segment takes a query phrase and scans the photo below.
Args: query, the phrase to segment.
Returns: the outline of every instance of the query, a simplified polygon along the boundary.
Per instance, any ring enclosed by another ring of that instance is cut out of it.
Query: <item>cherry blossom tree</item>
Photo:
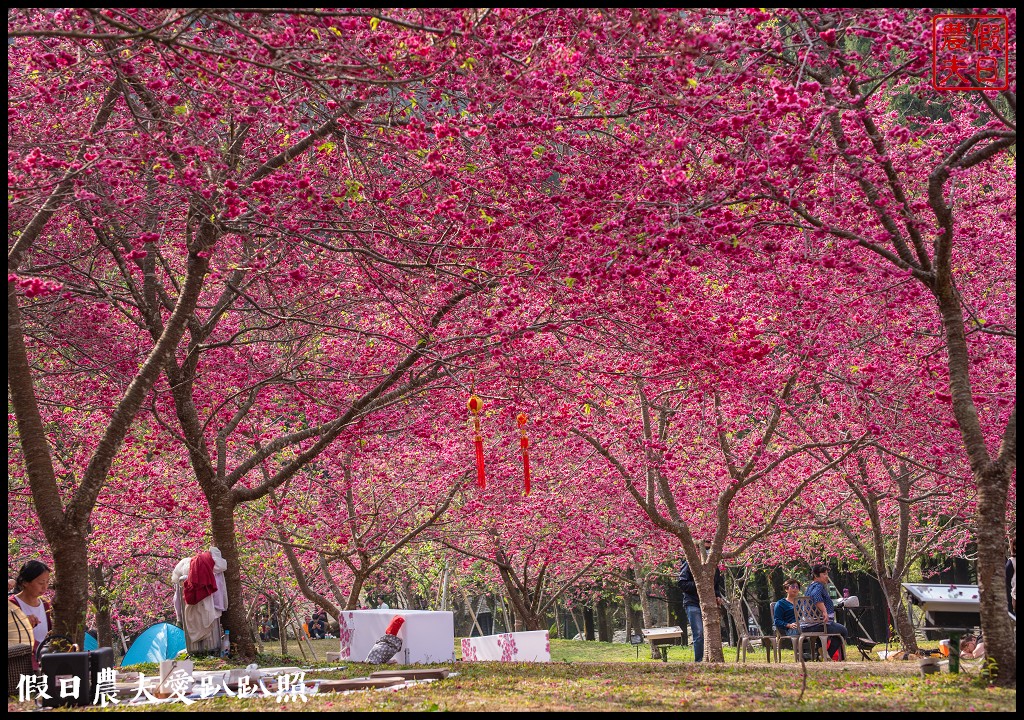
[[[998,666],[1000,682],[1015,682],[1015,649],[1005,606],[1002,568],[1006,547],[1006,506],[1015,467],[1015,397],[1007,382],[1013,370],[1013,283],[1005,274],[1014,255],[1012,213],[1015,191],[1010,153],[1015,144],[1015,86],[1000,92],[934,93],[928,86],[932,13],[921,11],[787,11],[751,14],[744,37],[719,30],[725,61],[735,63],[737,79],[751,74],[747,61],[758,58],[754,67],[772,74],[761,102],[745,115],[721,119],[714,128],[726,137],[721,169],[747,178],[737,197],[771,199],[780,210],[775,218],[758,218],[756,222],[799,229],[805,238],[834,243],[828,264],[879,278],[913,278],[931,298],[933,317],[941,321],[952,411],[978,491],[976,524],[983,632],[996,643],[985,650]],[[946,112],[930,118],[922,111],[928,101],[940,102]],[[898,99],[922,110],[899,112]],[[1015,44],[1010,43],[1008,67],[1014,67]],[[1006,14],[1013,36],[1014,12]]]
[[[903,480],[862,450],[871,442],[929,469],[959,477],[955,452],[967,457],[974,481],[984,628],[1002,680],[1015,679],[1015,655],[1003,614],[1000,563],[1015,467],[1013,169],[1015,91],[938,96],[925,88],[931,15],[926,11],[708,11],[470,8],[362,10],[13,10],[9,15],[9,389],[24,476],[56,566],[59,626],[72,634],[84,619],[89,520],[106,484],[117,498],[171,470],[126,447],[133,433],[160,444],[200,490],[211,520],[194,538],[212,539],[229,558],[230,626],[249,654],[243,594],[244,545],[269,530],[246,509],[278,506],[297,536],[295,489],[360,446],[405,422],[412,434],[394,440],[398,457],[422,451],[452,465],[446,483],[472,467],[462,408],[471,389],[487,402],[488,464],[507,483],[518,467],[514,414],[528,412],[543,503],[532,496],[487,506],[469,489],[453,498],[453,512],[479,522],[465,539],[434,517],[421,532],[494,566],[523,622],[536,623],[545,602],[544,576],[570,582],[593,561],[624,571],[627,552],[611,543],[616,526],[655,544],[661,531],[679,540],[709,601],[711,567],[739,553],[781,553],[788,540],[773,531],[819,521],[801,513],[855,497],[884,522],[904,512],[874,490]],[[908,383],[908,422],[929,411],[941,419],[920,444],[885,432],[878,409],[900,379]],[[599,522],[572,506],[585,496],[591,515],[631,498],[647,520]],[[300,580],[326,542],[322,528],[310,528],[295,558]],[[394,509],[446,497],[414,481]],[[904,351],[921,338],[932,338],[940,353],[922,352],[916,377]],[[140,494],[160,506],[192,496],[155,490]],[[695,539],[713,537],[711,558],[698,558]],[[856,545],[862,529],[834,526]],[[378,491],[352,499],[349,517]],[[705,604],[710,639],[718,612]],[[327,586],[305,587],[324,600]]]

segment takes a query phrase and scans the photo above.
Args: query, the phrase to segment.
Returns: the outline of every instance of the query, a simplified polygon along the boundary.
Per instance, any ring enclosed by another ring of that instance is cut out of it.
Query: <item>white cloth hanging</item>
[[[215,592],[193,605],[187,604],[184,599],[183,586],[188,577],[192,557],[184,558],[178,562],[172,572],[171,578],[174,589],[173,601],[176,617],[185,631],[191,649],[219,649],[221,629],[219,619],[228,606],[225,576],[227,564],[218,548],[211,547],[210,552],[213,563],[213,573],[217,588]]]
[[[214,563],[214,575],[217,586],[217,590],[213,595],[213,600],[214,610],[219,614],[223,613],[228,607],[228,598],[226,588],[225,572],[227,567],[227,563],[223,558],[218,548],[212,546],[210,550]]]

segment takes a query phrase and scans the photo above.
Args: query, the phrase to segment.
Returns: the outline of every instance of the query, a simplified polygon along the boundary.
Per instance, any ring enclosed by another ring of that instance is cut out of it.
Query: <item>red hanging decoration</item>
[[[466,405],[473,416],[475,433],[474,440],[476,458],[477,476],[478,486],[483,490],[486,486],[483,447],[479,414],[482,409],[482,400],[472,393]]]
[[[523,460],[524,474],[524,495],[530,495],[531,481],[528,449],[529,443],[525,428],[527,417],[524,413],[517,414],[517,423],[519,427],[521,435],[520,441]]]

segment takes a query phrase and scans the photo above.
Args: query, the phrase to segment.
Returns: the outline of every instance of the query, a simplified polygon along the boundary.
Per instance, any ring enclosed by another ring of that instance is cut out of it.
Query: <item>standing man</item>
[[[1007,604],[1009,612],[1015,614],[1016,576],[1015,541],[1015,537],[1010,539],[1009,544],[1009,556],[1006,562],[1005,570],[1006,578],[1006,582]]]
[[[702,662],[704,653],[704,626],[696,584],[687,561],[684,559],[681,566],[677,583],[683,595],[683,602],[686,613],[691,634],[691,641],[694,648],[695,662]],[[714,578],[714,586],[716,601],[719,606],[723,606],[725,599],[725,584],[720,571],[716,566]],[[704,554],[709,550],[709,542],[704,540]]]
[[[811,567],[812,581],[808,586],[805,594],[813,601],[819,617],[825,619],[825,623],[801,623],[801,629],[810,632],[824,632],[841,634],[843,640],[841,644],[830,637],[828,644],[828,652],[830,657],[836,658],[837,654],[845,660],[845,644],[848,638],[848,632],[845,626],[835,622],[835,614],[834,605],[828,590],[829,579],[827,566],[823,564],[817,564]]]

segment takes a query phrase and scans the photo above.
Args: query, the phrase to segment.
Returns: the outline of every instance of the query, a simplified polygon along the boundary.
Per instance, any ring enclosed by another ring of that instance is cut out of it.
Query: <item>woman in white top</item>
[[[984,657],[985,653],[983,642],[972,636],[969,636],[962,639],[960,643],[960,656],[963,658],[976,659]]]
[[[33,627],[33,634],[36,645],[42,642],[50,631],[49,605],[41,596],[48,590],[50,574],[50,569],[43,563],[37,560],[30,560],[23,565],[16,580],[19,592],[13,596]]]

